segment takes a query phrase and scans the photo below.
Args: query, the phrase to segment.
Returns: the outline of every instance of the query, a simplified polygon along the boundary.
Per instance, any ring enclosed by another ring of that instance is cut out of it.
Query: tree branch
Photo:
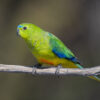
[[[41,68],[33,68],[24,66],[16,65],[10,65],[0,64],[0,72],[5,72],[20,73],[27,73],[35,75],[57,75],[55,73],[57,69],[56,67],[44,68],[39,69]],[[98,67],[86,68],[81,69],[77,68],[60,68],[57,74],[58,75],[76,75],[85,76],[100,75],[100,66],[96,66]]]

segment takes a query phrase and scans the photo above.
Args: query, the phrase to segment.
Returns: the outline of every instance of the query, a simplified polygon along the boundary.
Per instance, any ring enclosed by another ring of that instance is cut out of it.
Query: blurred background
[[[36,64],[36,61],[28,49],[24,41],[16,35],[16,28],[18,24],[25,22],[32,23],[38,26],[39,26],[45,30],[50,32],[54,34],[60,38],[77,56],[85,67],[91,67],[95,66],[100,65],[100,10],[100,1],[98,0],[0,0],[0,63],[3,64],[10,64],[23,65],[30,66]],[[52,76],[37,76],[35,77],[31,75],[27,74],[23,74],[19,73],[20,74],[8,73],[0,73],[0,100],[55,100],[100,100],[100,83],[94,80],[88,79],[90,78],[75,76],[65,76],[60,78]]]

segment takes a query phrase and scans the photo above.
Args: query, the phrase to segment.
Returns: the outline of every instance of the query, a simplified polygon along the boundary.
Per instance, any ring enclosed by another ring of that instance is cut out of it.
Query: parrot
[[[38,62],[35,67],[39,68],[40,67],[44,64],[51,65],[56,67],[60,65],[65,68],[78,68],[82,69],[83,67],[80,63],[79,61],[72,51],[66,46],[65,45],[60,39],[53,34],[47,31],[46,31],[39,27],[33,24],[29,23],[22,23],[17,26],[17,35],[19,36],[25,41],[33,55],[36,59]],[[100,81],[100,78],[96,76],[87,76],[90,78],[94,79],[98,81]]]

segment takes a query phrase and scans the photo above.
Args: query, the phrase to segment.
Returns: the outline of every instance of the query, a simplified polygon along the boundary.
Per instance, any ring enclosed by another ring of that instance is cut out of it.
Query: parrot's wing
[[[50,45],[52,48],[52,52],[57,56],[60,58],[64,58],[70,60],[75,63],[79,63],[79,62],[75,56],[70,50],[70,49],[65,46],[57,37],[50,33],[48,33],[50,37]]]

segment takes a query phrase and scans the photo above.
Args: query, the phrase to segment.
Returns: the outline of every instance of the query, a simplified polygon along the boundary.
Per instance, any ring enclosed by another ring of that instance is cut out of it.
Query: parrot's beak
[[[17,29],[17,36],[20,36],[19,31],[19,29]]]

